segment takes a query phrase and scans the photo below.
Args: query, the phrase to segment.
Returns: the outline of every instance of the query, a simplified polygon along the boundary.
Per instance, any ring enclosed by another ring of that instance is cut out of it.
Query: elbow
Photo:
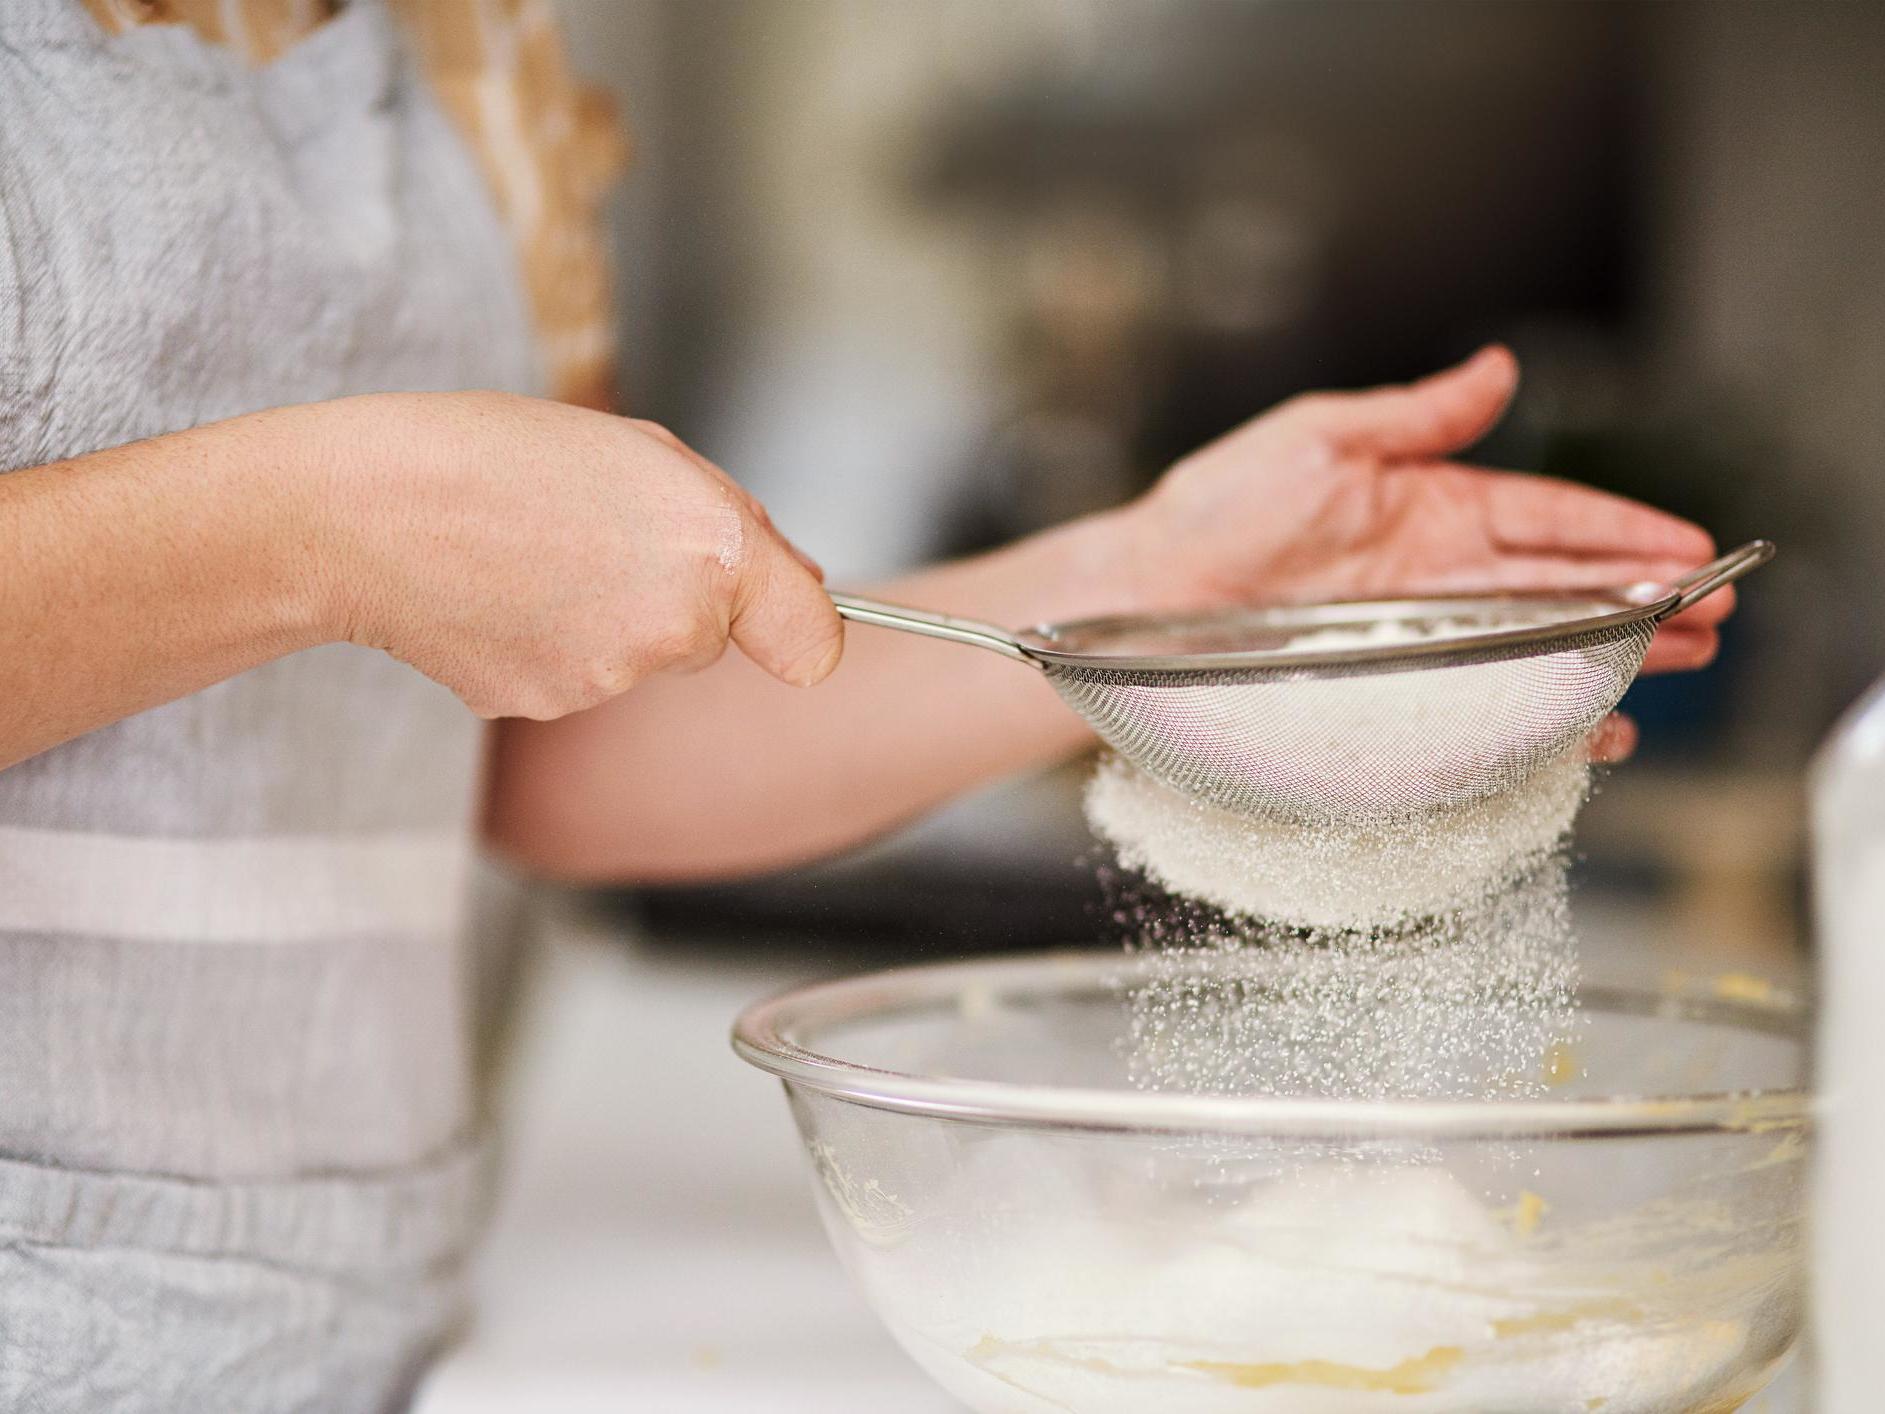
[[[583,851],[540,836],[522,835],[487,828],[484,834],[484,848],[510,869],[531,880],[574,886],[598,886],[630,882],[617,876],[600,861],[586,856]]]
[[[517,790],[514,782],[500,775],[486,802],[480,830],[483,847],[500,862],[525,877],[549,883],[595,886],[628,882],[617,868],[611,867],[610,851],[600,848],[599,833],[566,808],[557,808],[555,793]]]
[[[684,780],[657,780],[652,789],[600,788],[595,775],[570,759],[526,758],[512,739],[495,759],[482,829],[485,844],[499,859],[532,879],[577,886],[684,885],[735,881],[801,866],[847,852],[901,824],[913,811],[862,808],[854,793],[835,784],[817,795],[740,788],[745,783],[717,782],[688,772]]]

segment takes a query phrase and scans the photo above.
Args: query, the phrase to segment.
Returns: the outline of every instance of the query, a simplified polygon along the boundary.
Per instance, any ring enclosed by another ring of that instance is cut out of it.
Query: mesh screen
[[[1049,664],[1048,675],[1063,698],[1121,755],[1181,792],[1242,813],[1307,822],[1412,816],[1507,790],[1582,739],[1614,707],[1640,668],[1655,625],[1640,621],[1556,642],[1544,653],[1334,676],[1322,672],[1138,672]]]

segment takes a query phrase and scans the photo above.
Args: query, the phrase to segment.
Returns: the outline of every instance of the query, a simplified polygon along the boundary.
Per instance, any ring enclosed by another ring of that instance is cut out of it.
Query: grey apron
[[[446,692],[382,655],[343,644],[295,655],[0,771],[0,1407],[10,1411],[360,1411],[399,1408],[458,1314],[460,1267],[480,1212],[483,1164],[468,1056],[470,982],[462,929],[480,727]],[[171,25],[104,38],[76,0],[0,0],[0,472],[271,406],[373,390],[484,386],[536,392],[541,378],[510,250],[473,162],[422,87],[379,0],[361,0],[260,72]]]

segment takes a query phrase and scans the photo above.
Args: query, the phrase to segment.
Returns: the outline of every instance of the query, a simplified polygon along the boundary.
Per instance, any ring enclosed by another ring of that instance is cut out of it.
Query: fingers
[[[821,565],[775,527],[766,508],[715,462],[700,453],[663,425],[644,419],[629,419],[632,425],[682,456],[730,489],[743,504],[764,531],[778,538],[787,551],[821,584],[826,576]]]
[[[1644,575],[1641,562],[1605,560],[1579,561],[1547,556],[1509,555],[1471,562],[1458,562],[1430,572],[1397,577],[1392,589],[1396,593],[1440,595],[1553,590],[1574,596],[1583,591],[1603,591],[1644,578],[1665,583],[1684,567],[1663,564],[1660,572]],[[1719,645],[1719,625],[1734,611],[1735,599],[1732,588],[1725,587],[1661,625],[1648,651],[1643,671],[1656,672],[1698,668],[1713,660]]]
[[[826,574],[821,564],[804,551],[794,542],[780,534],[781,542],[788,551],[813,578],[822,585],[826,579]]]
[[[663,425],[643,419],[629,419],[638,430],[675,452],[719,484],[737,514],[736,532],[720,556],[722,570],[738,576],[728,634],[745,655],[770,674],[793,686],[811,686],[823,680],[836,666],[843,652],[843,626],[823,586],[823,568],[777,530],[764,506],[741,487],[734,478]]]
[[[1402,522],[1427,534],[1423,552],[1404,565],[1400,578],[1408,592],[1561,591],[1609,590],[1641,583],[1669,585],[1714,556],[1712,537],[1694,524],[1631,500],[1549,478],[1431,462],[1390,472],[1383,482]],[[1715,591],[1666,625],[1650,661],[1655,669],[1704,663],[1714,651],[1713,631],[1734,611],[1736,599],[1731,586]]]
[[[1606,591],[1644,581],[1665,583],[1690,567],[1686,562],[1625,557],[1579,557],[1545,553],[1517,552],[1466,548],[1448,557],[1430,556],[1431,564],[1416,572],[1397,575],[1392,586],[1404,592],[1434,594],[1503,591],[1556,591],[1568,594]],[[1713,616],[1708,621],[1719,622],[1719,612],[1706,600],[1688,612]]]
[[[754,520],[735,571],[739,575],[729,633],[744,654],[772,675],[794,686],[809,686],[821,681],[836,667],[843,650],[842,624],[818,577],[776,532]]]
[[[1627,759],[1635,750],[1639,737],[1638,728],[1632,719],[1622,713],[1610,713],[1588,736],[1586,746],[1590,759],[1595,762],[1614,763]]]
[[[1716,554],[1712,536],[1692,523],[1639,502],[1553,478],[1519,473],[1453,468],[1471,478],[1481,497],[1488,537],[1501,549],[1573,556],[1638,557],[1647,562],[1673,562],[1686,570],[1706,562]]]
[[[1458,451],[1482,438],[1504,413],[1517,387],[1518,363],[1510,351],[1501,345],[1489,345],[1459,365],[1408,385],[1347,394],[1319,395],[1304,400],[1298,416],[1348,451],[1372,453],[1386,458],[1439,457]]]
[[[1646,673],[1685,671],[1701,668],[1714,660],[1719,650],[1719,633],[1713,629],[1685,629],[1674,627],[1675,620],[1658,631],[1646,655],[1642,670]]]
[[[747,500],[756,518],[764,530],[777,538],[779,542],[798,563],[821,584],[825,582],[826,576],[822,565],[776,528],[763,504],[748,496]]]
[[[1633,500],[1548,478],[1512,473],[1478,472],[1489,538],[1498,554],[1494,578],[1509,587],[1597,588],[1646,582],[1668,585],[1715,556],[1713,537],[1696,525]],[[1646,658],[1646,672],[1700,667],[1713,659],[1718,647],[1717,627],[1733,613],[1737,599],[1732,586],[1724,586],[1663,625]]]
[[[1737,595],[1733,586],[1723,586],[1667,622],[1664,631],[1701,630],[1714,628],[1731,616],[1737,605]]]

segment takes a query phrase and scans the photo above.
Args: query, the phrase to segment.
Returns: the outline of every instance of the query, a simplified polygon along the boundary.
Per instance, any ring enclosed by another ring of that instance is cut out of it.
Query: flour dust
[[[1188,800],[1117,760],[1103,761],[1086,795],[1089,822],[1121,865],[1105,876],[1113,924],[1130,949],[1128,1064],[1136,1085],[1191,1093],[1292,1095],[1356,1100],[1517,1098],[1541,1094],[1566,1078],[1553,1062],[1577,1038],[1577,960],[1568,907],[1569,832],[1588,789],[1589,771],[1580,750],[1542,769],[1509,795],[1393,825],[1297,825],[1255,821]]]

